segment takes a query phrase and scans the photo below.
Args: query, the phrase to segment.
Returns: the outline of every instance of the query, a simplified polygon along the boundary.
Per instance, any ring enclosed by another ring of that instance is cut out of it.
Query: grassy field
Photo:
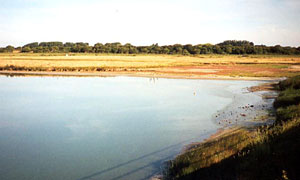
[[[191,149],[180,155],[174,160],[170,162],[168,170],[166,174],[166,179],[257,179],[300,179],[300,168],[299,163],[300,157],[299,153],[300,141],[300,75],[281,82],[278,87],[280,93],[274,104],[276,111],[276,121],[274,125],[268,126],[261,126],[253,129],[239,128],[233,129],[225,134],[201,144]]]
[[[8,54],[4,53],[0,55],[0,70],[5,71],[56,71],[60,72],[64,71],[68,72],[75,71],[80,71],[91,72],[102,71],[121,72],[125,71],[136,72],[147,72],[167,74],[196,75],[214,75],[237,76],[273,77],[288,76],[292,76],[300,74],[300,56],[283,56],[261,55],[203,55],[193,56],[171,55],[126,55],[104,54],[67,54],[45,54],[23,53],[12,53]]]

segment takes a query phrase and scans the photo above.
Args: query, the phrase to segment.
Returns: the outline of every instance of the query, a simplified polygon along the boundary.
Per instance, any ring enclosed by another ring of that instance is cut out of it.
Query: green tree
[[[32,42],[34,43],[30,43],[23,46],[24,49],[24,47],[35,48],[39,46],[38,42]]]
[[[195,47],[194,50],[194,54],[200,54],[201,53],[201,49],[199,47]]]
[[[146,47],[142,47],[140,51],[141,53],[146,54],[149,52],[148,48]]]
[[[222,54],[223,52],[223,51],[219,45],[215,45],[213,48],[213,52],[217,54]]]
[[[169,54],[170,52],[169,48],[165,47],[163,50],[163,54]]]
[[[186,46],[185,44],[183,48],[188,51],[189,54],[194,54],[194,48],[191,44],[187,44]]]
[[[59,52],[59,47],[57,46],[53,46],[49,49],[51,49],[51,52],[55,53]]]
[[[5,50],[6,52],[10,52],[10,53],[14,51],[14,47],[10,45],[9,45],[7,46],[6,46]]]
[[[232,53],[232,47],[230,45],[226,45],[225,48],[225,53],[230,54]]]
[[[24,46],[26,47],[22,48],[21,52],[30,52],[31,50],[32,49],[28,46]]]
[[[130,46],[129,53],[132,54],[138,54],[139,52],[137,48],[133,46],[131,48]]]
[[[201,54],[208,54],[208,51],[206,47],[201,47]]]
[[[184,55],[190,55],[189,51],[185,49],[184,49],[182,53]]]

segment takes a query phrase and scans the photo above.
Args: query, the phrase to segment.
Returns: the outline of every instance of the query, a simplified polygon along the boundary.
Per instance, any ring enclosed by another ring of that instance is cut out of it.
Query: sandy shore
[[[273,102],[277,96],[277,94],[272,86],[280,80],[275,80],[275,81],[263,83],[257,86],[253,86],[247,89],[248,93],[256,93],[257,96],[261,96],[262,99],[260,103],[254,105],[248,104],[245,100],[239,104],[237,104],[240,99],[236,99],[231,105],[216,113],[216,115],[213,120],[221,126],[215,133],[211,135],[206,139],[201,142],[194,142],[186,146],[182,152],[183,153],[197,147],[201,144],[209,142],[215,141],[225,136],[227,136],[243,129],[252,130],[262,125],[269,124],[273,124],[275,118],[270,113],[273,109]],[[247,104],[244,106],[239,106],[242,104]]]

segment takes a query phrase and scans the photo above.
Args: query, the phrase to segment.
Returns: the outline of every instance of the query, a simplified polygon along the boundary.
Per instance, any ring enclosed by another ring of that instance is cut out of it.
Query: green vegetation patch
[[[300,101],[300,89],[296,89],[290,88],[291,89],[287,89],[281,92],[280,93],[278,97],[274,103],[274,107],[276,108],[289,106],[292,105],[297,105]]]
[[[205,143],[199,144],[198,147],[192,149],[178,156],[175,160],[170,162],[169,169],[167,177],[171,177],[176,179],[196,171],[199,169],[208,167],[239,152],[242,149],[246,147],[249,143],[251,138],[247,130],[241,129],[236,129],[227,134],[221,138],[212,140]]]
[[[300,76],[295,76],[295,77],[287,79],[283,81],[282,81],[278,84],[279,90],[284,91],[282,90],[291,89],[300,89]]]

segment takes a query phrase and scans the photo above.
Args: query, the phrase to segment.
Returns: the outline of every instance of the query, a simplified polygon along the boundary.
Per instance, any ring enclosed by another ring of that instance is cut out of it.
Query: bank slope
[[[300,146],[300,76],[297,76],[280,82],[277,87],[280,93],[274,103],[276,111],[276,122],[271,126],[263,126],[252,129],[240,128],[232,129],[230,132],[206,142],[180,155],[175,159],[169,163],[169,167],[165,175],[165,179],[300,179],[300,168],[299,164],[300,158],[299,152]]]

